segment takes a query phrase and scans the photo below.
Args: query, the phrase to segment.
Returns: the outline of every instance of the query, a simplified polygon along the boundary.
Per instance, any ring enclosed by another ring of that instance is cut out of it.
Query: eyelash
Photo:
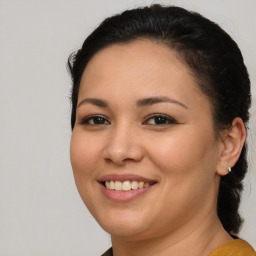
[[[85,125],[103,125],[110,124],[110,123],[104,116],[100,115],[93,115],[89,116],[81,120],[80,124]],[[99,123],[91,123],[89,122],[94,120],[94,122],[95,122],[98,117],[98,121],[100,121]],[[100,123],[102,121],[105,123]]]
[[[150,125],[161,126],[173,124],[177,124],[177,121],[173,118],[169,116],[162,114],[152,114],[148,116],[147,116],[145,121],[143,121],[142,125]],[[90,125],[94,126],[99,125],[108,125],[112,123],[105,117],[101,115],[91,115],[81,120],[80,124],[85,125]],[[154,119],[155,123],[153,124],[148,122],[151,120],[152,120]],[[92,121],[95,123],[90,123],[90,121]],[[157,121],[159,121],[161,122],[157,124]],[[155,119],[159,118],[158,119],[158,120]]]
[[[149,125],[164,126],[164,125],[177,124],[177,121],[173,118],[169,116],[162,114],[152,114],[148,116],[147,116],[146,120],[142,123],[145,124],[147,124],[148,121],[149,122],[149,120],[155,119],[155,124],[152,124],[148,123],[148,126]],[[165,123],[158,123],[157,125],[156,121],[156,118],[158,118],[158,121],[165,121]],[[159,119],[160,118],[162,119]]]

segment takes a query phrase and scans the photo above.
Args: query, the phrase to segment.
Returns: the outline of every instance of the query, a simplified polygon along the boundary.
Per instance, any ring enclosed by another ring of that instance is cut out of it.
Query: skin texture
[[[177,53],[162,45],[145,40],[140,40],[127,44],[112,45],[98,52],[89,62],[82,77],[79,94],[76,121],[71,140],[71,161],[78,190],[88,209],[98,222],[112,237],[114,255],[167,255],[171,253],[178,255],[208,255],[213,249],[233,239],[225,231],[219,222],[216,211],[216,201],[220,175],[227,175],[226,167],[234,165],[240,153],[245,137],[245,130],[242,122],[238,117],[233,123],[229,130],[223,132],[218,137],[214,129],[211,105],[208,99],[199,89],[190,71],[177,57]],[[102,185],[97,181],[108,174],[133,174],[142,176],[156,182],[147,192],[127,202],[117,202],[109,199],[102,192]],[[172,99],[167,102],[141,103],[143,99],[157,97],[162,101],[164,96]],[[157,123],[157,118],[151,114],[163,114],[169,117],[161,119],[162,124]],[[87,119],[92,115],[100,115],[102,119],[93,118]],[[102,101],[85,100],[89,98],[97,99]]]

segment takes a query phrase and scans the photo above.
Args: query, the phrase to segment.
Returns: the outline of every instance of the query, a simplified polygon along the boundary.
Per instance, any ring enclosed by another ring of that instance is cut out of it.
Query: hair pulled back
[[[244,64],[242,55],[237,45],[225,31],[224,31],[216,24],[197,13],[188,11],[182,8],[171,6],[165,7],[158,5],[130,10],[106,19],[88,37],[84,42],[82,48],[69,57],[68,66],[72,79],[73,85],[71,98],[72,102],[71,125],[73,130],[76,117],[76,108],[78,97],[80,82],[83,72],[87,64],[96,53],[106,47],[113,44],[127,43],[139,39],[148,39],[167,46],[174,50],[178,53],[180,59],[192,72],[201,91],[207,95],[212,104],[214,122],[216,132],[229,127],[235,117],[240,117],[247,125],[249,117],[248,111],[251,103],[250,88],[250,82],[247,70]],[[221,178],[218,197],[218,202],[217,209],[219,218],[226,231],[233,235],[238,233],[242,223],[242,220],[238,211],[241,193],[243,188],[242,181],[247,171],[246,149],[246,145],[244,145],[239,159],[233,168],[231,173]]]

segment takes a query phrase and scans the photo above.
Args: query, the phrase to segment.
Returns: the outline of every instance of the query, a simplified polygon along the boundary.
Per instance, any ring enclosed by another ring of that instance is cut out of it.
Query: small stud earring
[[[231,171],[231,167],[229,166],[226,168],[230,174]]]

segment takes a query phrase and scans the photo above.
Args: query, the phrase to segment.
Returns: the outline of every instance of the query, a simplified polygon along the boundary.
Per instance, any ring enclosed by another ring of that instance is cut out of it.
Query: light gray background
[[[73,256],[98,255],[110,246],[110,238],[101,229],[86,210],[76,190],[69,160],[69,143],[71,134],[69,122],[70,108],[69,100],[70,80],[65,67],[68,55],[79,47],[85,38],[103,18],[125,9],[158,2],[174,4],[198,11],[221,25],[239,44],[244,56],[251,77],[254,102],[249,136],[250,144],[249,158],[250,164],[250,172],[245,182],[246,190],[244,194],[241,211],[246,220],[241,235],[256,247],[256,159],[256,121],[256,67],[255,63],[256,57],[256,0],[179,0],[162,1],[140,0],[37,0],[0,0],[0,146],[0,256]]]

